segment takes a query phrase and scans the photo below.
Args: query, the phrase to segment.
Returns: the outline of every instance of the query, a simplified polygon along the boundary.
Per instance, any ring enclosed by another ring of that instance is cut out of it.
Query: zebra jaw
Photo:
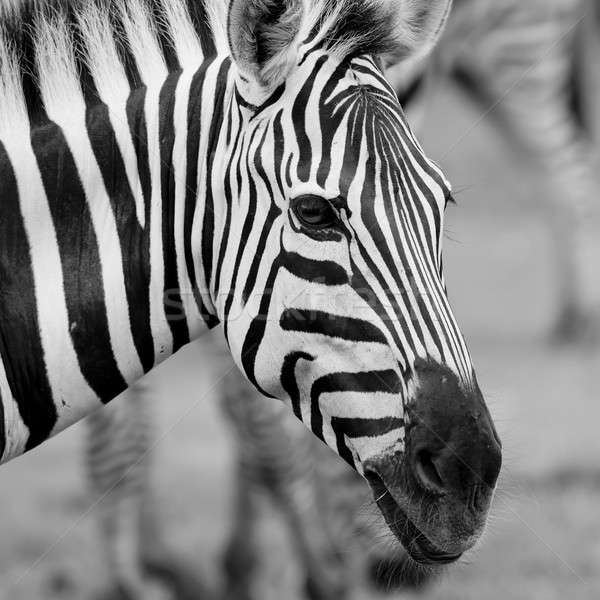
[[[409,518],[406,513],[396,501],[379,476],[373,472],[366,472],[366,478],[375,497],[375,501],[393,535],[397,538],[404,547],[411,558],[418,564],[430,566],[438,566],[447,565],[455,562],[461,558],[464,552],[454,553],[445,552],[437,547]]]

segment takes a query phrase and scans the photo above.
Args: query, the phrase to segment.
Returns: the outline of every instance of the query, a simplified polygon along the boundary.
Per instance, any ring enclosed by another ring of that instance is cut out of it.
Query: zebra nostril
[[[436,459],[432,452],[427,449],[423,449],[416,452],[414,469],[417,478],[423,487],[428,490],[438,493],[444,492],[445,486],[439,469],[436,463]]]

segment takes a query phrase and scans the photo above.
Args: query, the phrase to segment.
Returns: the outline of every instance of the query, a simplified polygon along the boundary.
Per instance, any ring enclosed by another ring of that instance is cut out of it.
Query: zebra
[[[457,9],[433,57],[413,65],[401,65],[391,77],[415,128],[423,120],[428,97],[433,94],[435,81],[448,72],[470,95],[493,104],[497,101],[501,89],[512,89],[514,81],[521,78],[523,89],[514,88],[502,116],[508,124],[511,143],[526,143],[550,176],[560,178],[565,182],[581,177],[583,184],[572,186],[576,190],[592,187],[589,143],[584,137],[581,124],[586,122],[582,110],[588,97],[584,48],[589,44],[587,27],[594,22],[587,18],[573,28],[585,8],[578,0],[563,4],[560,13],[549,3],[517,3],[507,0],[490,4],[464,0],[455,4]],[[374,533],[355,516],[368,497],[358,480],[337,467],[294,424],[278,406],[251,400],[255,397],[235,382],[222,385],[223,402],[239,443],[234,521],[225,561],[227,597],[239,598],[255,587],[260,570],[253,540],[253,508],[261,494],[273,497],[293,532],[307,579],[307,587],[315,597],[340,598],[348,585],[348,568],[337,549],[347,546],[347,531],[365,531],[365,544],[361,554],[372,545]],[[374,583],[388,585],[400,577],[399,583],[420,584],[428,578],[423,571],[406,568],[406,555],[396,552],[388,556],[382,550],[381,555],[370,553],[365,565]],[[557,337],[565,339],[581,333],[584,313],[579,304],[579,293],[563,296],[563,310],[556,329]],[[329,467],[325,481],[340,478],[327,501],[332,502],[339,497],[346,503],[344,510],[336,506],[332,513],[342,523],[336,533],[328,533],[329,516],[322,518],[326,511],[319,490],[323,476],[314,470],[324,464]],[[476,40],[468,49],[479,48],[487,59],[485,72],[469,73],[464,32],[469,31],[468,40]],[[110,472],[110,465],[125,453],[135,463],[139,453],[128,451],[124,445],[115,444],[111,449],[112,459],[95,455],[94,460]],[[529,122],[547,122],[553,114],[563,123],[559,140],[553,130],[540,141],[541,127],[526,127]],[[545,99],[542,105],[532,102],[532,79],[537,83],[539,96]],[[514,24],[520,24],[516,32],[530,30],[531,36],[515,36]],[[291,491],[301,488],[302,505]],[[118,540],[108,538],[104,542],[110,549]],[[116,507],[106,512],[115,519],[119,513]],[[127,579],[127,573],[115,573],[115,580]],[[548,167],[552,163],[563,172],[563,176]],[[563,259],[559,265],[559,277],[567,264]],[[531,68],[536,65],[542,69],[542,76]],[[120,480],[123,474],[116,469],[115,479]],[[567,261],[572,264],[576,257],[568,254]],[[518,109],[524,115],[515,120]],[[569,207],[563,204],[559,214]]]
[[[186,2],[182,0],[62,0],[55,3],[40,1],[4,5],[0,21],[0,170],[4,187],[0,213],[0,267],[2,271],[0,367],[1,418],[0,451],[3,463],[33,448],[110,401],[168,357],[221,321],[230,353],[246,377],[262,394],[283,400],[310,430],[365,478],[390,533],[419,564],[451,564],[475,545],[483,532],[501,466],[501,444],[478,385],[472,361],[449,304],[442,273],[443,214],[452,192],[441,170],[423,155],[381,66],[426,54],[439,38],[451,7],[448,0],[386,2],[382,0],[290,0],[284,4],[257,0]]]

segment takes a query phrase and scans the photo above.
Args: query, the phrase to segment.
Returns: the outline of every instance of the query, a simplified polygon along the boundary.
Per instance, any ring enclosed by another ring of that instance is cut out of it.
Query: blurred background
[[[448,208],[445,247],[445,272],[450,296],[478,369],[478,377],[504,442],[504,471],[488,531],[479,548],[420,593],[404,592],[388,597],[434,600],[549,600],[569,598],[580,600],[600,599],[600,348],[592,345],[553,345],[548,337],[558,310],[544,176],[499,135],[495,125],[453,88],[439,90],[429,111],[423,138],[427,152],[441,163],[455,188],[457,205]],[[231,432],[224,424],[217,402],[218,381],[227,369],[206,343],[187,348],[151,375],[152,401],[156,406],[153,482],[162,525],[170,542],[213,585],[218,577],[218,563],[230,525],[233,476]],[[0,501],[0,600],[87,599],[97,597],[107,571],[97,541],[97,516],[103,501],[89,496],[81,455],[85,428],[80,424],[32,453],[3,467]],[[296,600],[294,558],[282,527],[266,514],[273,565],[269,573],[276,598]],[[356,599],[378,597],[372,592],[356,592]]]

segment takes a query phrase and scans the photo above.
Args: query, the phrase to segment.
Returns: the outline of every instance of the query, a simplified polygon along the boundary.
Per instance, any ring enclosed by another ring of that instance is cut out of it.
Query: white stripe
[[[183,69],[193,69],[198,67],[204,60],[201,45],[187,10],[184,4],[181,0],[162,0],[162,9],[168,24],[170,36],[175,46],[178,61]]]
[[[205,329],[205,324],[194,302],[192,286],[188,275],[185,257],[185,240],[184,231],[185,209],[187,189],[187,179],[188,107],[190,99],[190,86],[195,73],[189,70],[183,73],[179,80],[175,94],[174,121],[175,138],[172,159],[172,167],[174,171],[175,191],[174,237],[177,261],[177,271],[182,303],[182,310],[187,317],[190,336],[195,337]]]
[[[166,317],[164,301],[164,266],[162,220],[163,216],[161,174],[162,163],[161,158],[161,142],[159,136],[159,99],[161,90],[159,86],[154,86],[148,89],[145,108],[148,133],[148,161],[151,177],[150,256],[151,273],[150,278],[150,309],[151,327],[153,331],[155,356],[158,364],[172,354],[173,342],[172,333]]]
[[[218,82],[219,72],[224,60],[215,60],[208,68],[206,72],[202,92],[202,106],[200,131],[202,132],[199,150],[198,187],[197,185],[198,200],[194,220],[192,240],[192,248],[202,248],[203,225],[206,209],[206,193],[209,180],[212,188],[215,204],[213,208],[216,227],[225,225],[225,202],[223,196],[226,163],[230,155],[231,150],[225,150],[227,127],[223,126],[220,132],[220,137],[214,150],[216,157],[212,172],[208,173],[207,165],[209,158],[210,145],[215,141],[209,139],[208,133],[215,117],[214,113],[215,107],[215,92]],[[213,231],[213,254],[212,277],[216,276],[216,262],[223,233],[222,229]],[[225,102],[231,100],[235,83],[229,70],[224,98]],[[199,276],[205,272],[201,254],[199,251],[195,258],[195,267],[199,282],[204,281],[204,277]],[[234,109],[233,122],[233,135],[240,126]],[[207,282],[208,289],[204,299],[208,301],[208,291],[214,289],[215,280]],[[228,104],[223,113],[224,123],[228,119]],[[233,187],[233,198],[238,197]]]
[[[0,400],[3,406],[4,418],[5,447],[2,456],[0,456],[0,463],[8,462],[11,458],[21,455],[25,450],[29,435],[29,430],[24,424],[19,412],[18,406],[12,394],[7,379],[4,365],[2,360],[0,360]]]
[[[399,394],[393,394],[390,389],[390,393],[376,392],[337,392],[330,392],[322,394],[319,399],[320,406],[328,415],[339,415],[345,418],[364,419],[373,419],[402,418],[404,413],[402,399]],[[371,361],[371,368],[375,361]]]

